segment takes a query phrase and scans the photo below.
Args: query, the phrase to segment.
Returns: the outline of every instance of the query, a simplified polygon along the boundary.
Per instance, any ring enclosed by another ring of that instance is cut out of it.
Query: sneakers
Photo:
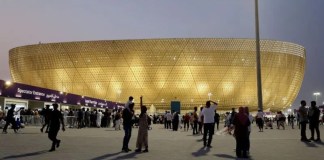
[[[148,149],[144,149],[146,150],[143,150],[143,152],[148,152]]]

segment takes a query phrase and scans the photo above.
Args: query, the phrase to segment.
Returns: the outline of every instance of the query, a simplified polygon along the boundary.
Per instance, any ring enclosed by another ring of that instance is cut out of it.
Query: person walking
[[[142,146],[144,145],[145,149],[143,152],[148,152],[148,131],[149,127],[148,122],[147,107],[145,106],[143,106],[142,99],[143,98],[141,95],[140,99],[141,113],[139,116],[139,126],[137,139],[136,146],[137,150],[136,148],[135,152],[141,152],[142,150]]]
[[[307,139],[306,134],[306,126],[308,122],[307,113],[308,111],[306,107],[306,102],[307,101],[303,100],[301,101],[301,105],[298,111],[300,124],[301,128],[301,141],[308,142],[309,142],[311,141]]]
[[[11,104],[11,108],[8,110],[6,118],[6,123],[3,129],[3,132],[1,133],[7,134],[7,129],[9,124],[12,124],[12,128],[13,128],[15,133],[17,133],[17,129],[18,130],[14,116],[15,112],[14,110],[16,106],[15,104]],[[20,107],[19,112],[21,109]]]
[[[48,137],[52,142],[52,145],[50,150],[48,151],[50,152],[55,151],[55,148],[58,148],[60,146],[61,140],[60,140],[56,138],[58,133],[60,129],[60,122],[62,125],[62,131],[65,131],[65,127],[62,113],[58,110],[58,105],[59,104],[55,103],[53,105],[54,110],[50,112],[49,126]]]
[[[127,152],[131,151],[131,149],[129,149],[128,144],[130,140],[131,136],[133,122],[132,119],[134,115],[134,109],[133,111],[134,105],[134,103],[129,103],[128,107],[124,109],[122,113],[123,123],[123,128],[125,133],[123,141],[123,144],[122,151]]]
[[[206,103],[206,107],[204,108],[203,109],[201,113],[201,122],[202,122],[204,127],[203,138],[203,145],[209,147],[209,148],[213,147],[211,145],[212,139],[214,132],[214,120],[215,112],[217,105],[217,103],[212,101],[207,101]],[[208,143],[207,140],[207,133],[208,135]],[[213,103],[215,104],[211,106],[211,103]]]
[[[47,126],[45,132],[46,133],[48,133],[49,125],[49,120],[51,111],[50,109],[50,105],[46,105],[45,109],[42,110],[42,115],[45,120],[45,123],[43,124],[41,129],[40,130],[43,134],[43,128],[44,130],[45,126]]]
[[[311,138],[308,140],[319,141],[320,141],[320,136],[319,125],[320,111],[318,107],[316,105],[316,101],[311,101],[311,107],[310,107],[308,112],[309,122],[309,127],[311,131]],[[314,139],[314,130],[316,131],[317,139]]]

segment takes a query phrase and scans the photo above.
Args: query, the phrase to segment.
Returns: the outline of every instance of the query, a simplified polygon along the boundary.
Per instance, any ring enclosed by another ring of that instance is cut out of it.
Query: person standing
[[[101,126],[102,115],[103,115],[101,111],[101,110],[98,109],[97,113],[96,117],[97,115],[96,124],[97,128],[100,128]]]
[[[245,106],[244,111],[247,116],[249,120],[250,124],[248,127],[248,135],[247,144],[246,148],[247,154],[248,155],[250,151],[250,140],[251,126],[252,123],[254,118],[253,117],[249,112],[249,108],[247,106],[246,108]]]
[[[121,123],[120,125],[122,116],[121,114],[121,110],[119,109],[118,109],[115,114],[114,118],[115,126],[115,130],[120,130],[120,127]],[[129,104],[132,105],[134,104]]]
[[[236,156],[239,158],[248,158],[247,153],[247,152],[249,145],[249,131],[248,127],[250,126],[250,121],[246,113],[244,113],[244,109],[243,107],[239,107],[239,113],[236,114],[233,120],[234,130],[234,134],[236,141]]]
[[[219,124],[220,116],[215,109],[215,118],[214,116],[215,122],[215,126],[217,126],[217,130],[219,130]]]
[[[306,107],[306,102],[307,101],[303,100],[301,101],[301,105],[298,112],[299,112],[299,117],[301,129],[301,141],[308,142],[309,142],[311,141],[307,139],[306,134],[306,126],[308,122],[307,113],[308,111]]]
[[[55,103],[53,105],[54,110],[50,112],[49,126],[48,137],[52,142],[52,145],[50,150],[48,151],[50,152],[55,151],[55,148],[58,148],[60,146],[61,140],[59,140],[56,138],[59,130],[60,130],[60,122],[62,125],[62,131],[65,131],[64,122],[62,113],[58,110],[58,105],[59,104]]]
[[[134,105],[134,103],[129,103],[128,108],[125,108],[122,113],[123,123],[123,128],[125,133],[123,141],[123,144],[122,151],[127,152],[131,151],[131,149],[129,149],[128,144],[130,140],[131,136],[133,122],[132,119],[134,115],[134,109],[133,111]]]
[[[230,115],[230,124],[233,124],[233,122],[235,115],[237,112],[236,113],[235,108],[232,108],[232,111]]]
[[[189,114],[187,113],[186,113],[183,119],[184,123],[184,131],[188,131],[189,129],[190,118],[191,118]]]
[[[207,101],[206,103],[206,107],[204,108],[203,109],[201,113],[201,122],[203,122],[204,129],[203,136],[203,143],[205,147],[206,145],[210,148],[212,147],[211,145],[212,139],[214,132],[214,120],[215,112],[217,105],[217,103],[212,101]],[[207,140],[207,133],[208,135],[208,143]],[[211,103],[213,103],[215,104],[211,106]]]
[[[91,125],[90,120],[90,112],[88,107],[86,111],[85,110],[85,115],[84,119],[85,121],[85,125],[86,127],[90,127],[91,126],[90,123]]]
[[[9,124],[12,124],[12,128],[13,128],[15,133],[17,133],[17,129],[18,130],[14,116],[15,112],[14,110],[16,106],[15,104],[11,104],[11,108],[8,110],[6,118],[6,123],[3,129],[3,132],[1,132],[5,134],[7,133],[7,129]],[[19,112],[21,110],[20,108]]]
[[[83,120],[84,116],[83,115],[83,111],[81,111],[85,109],[83,108],[84,109],[79,109],[77,114],[78,114],[77,120],[78,122],[77,128],[79,129],[83,128]]]
[[[173,131],[177,131],[178,129],[179,121],[179,117],[178,112],[177,112],[173,110],[172,123],[172,125]]]
[[[131,96],[130,96],[128,101],[126,102],[125,107],[125,108],[129,108],[129,105],[133,103],[134,98]]]
[[[198,133],[198,127],[197,129],[198,125],[198,120],[197,107],[194,107],[194,112],[192,116],[193,116],[193,135],[199,134]]]
[[[142,151],[141,149],[144,144],[145,150],[144,149],[143,152],[148,152],[148,127],[149,129],[148,120],[148,116],[146,112],[147,112],[147,107],[142,105],[142,95],[140,98],[141,112],[141,114],[139,116],[139,122],[138,126],[139,126],[137,139],[136,146],[137,150],[136,148],[135,152],[140,152]]]
[[[291,113],[290,119],[290,123],[292,127],[293,130],[294,128],[294,122],[295,116],[292,114]]]
[[[258,110],[258,112],[256,116],[256,122],[259,128],[259,132],[263,132],[264,122],[264,112],[263,114],[262,110]]]
[[[203,134],[203,129],[202,131],[203,125],[204,121],[203,123],[201,116],[202,116],[202,111],[204,107],[200,107],[200,109],[198,121],[198,126],[199,134]]]
[[[320,136],[319,125],[320,111],[318,107],[316,105],[316,101],[311,101],[311,107],[310,107],[308,112],[309,122],[309,127],[311,131],[311,138],[308,140],[319,141],[320,141]],[[317,139],[314,139],[314,130],[316,131]]]
[[[163,117],[164,123],[164,128],[167,129],[168,129],[168,125],[167,118],[168,111],[165,111],[165,113]]]

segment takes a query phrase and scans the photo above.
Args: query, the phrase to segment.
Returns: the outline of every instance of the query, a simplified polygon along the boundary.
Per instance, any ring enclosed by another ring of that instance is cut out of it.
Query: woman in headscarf
[[[142,151],[144,152],[148,152],[148,120],[148,116],[146,112],[147,112],[147,107],[142,105],[142,95],[140,98],[141,114],[139,116],[139,124],[138,135],[136,144],[136,148],[135,152],[141,152],[142,147],[144,144],[145,150]]]
[[[242,107],[239,108],[239,113],[236,114],[234,118],[233,123],[235,129],[234,131],[234,135],[236,139],[236,156],[239,158],[247,158],[248,140],[248,128],[250,125],[251,124],[249,119],[247,115],[244,112],[244,108]]]

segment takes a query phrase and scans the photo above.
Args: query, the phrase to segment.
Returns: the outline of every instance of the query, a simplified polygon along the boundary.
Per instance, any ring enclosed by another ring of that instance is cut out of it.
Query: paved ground
[[[149,153],[137,153],[133,152],[125,153],[121,152],[123,131],[116,131],[111,128],[88,128],[79,130],[77,129],[68,129],[64,132],[59,131],[59,139],[62,139],[61,147],[54,152],[47,152],[50,147],[50,142],[45,133],[41,134],[38,127],[28,127],[22,130],[19,134],[14,134],[12,130],[8,130],[8,134],[0,134],[0,159],[19,159],[23,160],[30,159],[70,159],[89,159],[94,160],[113,159],[111,160],[123,159],[164,160],[162,159],[172,160],[207,159],[215,159],[219,160],[224,159],[236,159],[234,150],[235,146],[235,141],[233,137],[228,135],[226,136],[215,135],[212,144],[213,148],[210,149],[202,148],[201,136],[192,136],[191,131],[187,132],[182,131],[174,132],[170,130],[165,130],[162,125],[154,125],[152,130],[149,131]],[[286,128],[286,130],[269,129],[259,133],[257,128],[253,125],[253,130],[251,134],[251,159],[260,160],[320,160],[324,159],[324,142],[317,143],[313,142],[309,143],[301,143],[299,134],[300,130],[296,129]],[[132,133],[133,134],[130,143],[130,148],[134,150],[138,130],[135,128]],[[324,126],[320,126],[322,135],[324,134]],[[310,136],[310,131],[307,129],[307,135]]]

